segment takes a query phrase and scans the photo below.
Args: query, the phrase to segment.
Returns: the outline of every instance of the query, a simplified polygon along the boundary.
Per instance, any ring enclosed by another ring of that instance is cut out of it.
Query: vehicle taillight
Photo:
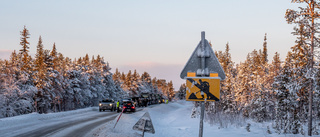
[[[133,106],[130,108],[135,109],[135,107]]]
[[[123,106],[123,110],[124,109],[127,107]]]

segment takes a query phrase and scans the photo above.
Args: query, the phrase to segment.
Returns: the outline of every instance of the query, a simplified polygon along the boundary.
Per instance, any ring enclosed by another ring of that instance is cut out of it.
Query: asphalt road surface
[[[39,128],[39,126],[34,124],[35,128],[31,130],[20,134],[16,136],[19,137],[41,137],[45,136],[62,137],[80,137],[84,136],[94,129],[107,122],[113,120],[117,117],[119,113],[107,111],[105,112],[92,111],[85,114],[76,115],[78,114],[76,114],[72,117],[77,117],[77,116],[81,117],[81,119],[69,120],[72,118],[64,117],[65,121],[66,122],[61,122],[61,119],[57,120],[60,121],[55,124],[55,120],[44,120],[45,123],[46,121],[46,125]]]
[[[101,126],[105,123],[114,120],[120,113],[109,111],[105,111],[99,112],[98,109],[96,109],[84,113],[68,115],[59,117],[44,119],[46,118],[40,120],[44,122],[35,126],[31,123],[25,123],[18,128],[20,129],[10,129],[7,131],[15,131],[18,133],[7,133],[6,134],[4,130],[2,135],[6,135],[20,137],[84,137],[91,136],[93,130]],[[136,111],[140,111],[143,109],[138,107]]]

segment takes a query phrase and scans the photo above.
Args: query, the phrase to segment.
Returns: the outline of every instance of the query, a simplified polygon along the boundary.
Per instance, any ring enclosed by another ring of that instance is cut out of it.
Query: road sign
[[[207,76],[211,73],[218,73],[218,74],[222,81],[223,80],[225,79],[225,74],[219,62],[210,45],[206,39],[204,37],[204,32],[202,32],[201,40],[200,42],[189,59],[181,73],[180,76],[182,79],[186,79],[187,77],[187,73],[190,72],[195,72],[197,76]],[[202,59],[200,58],[205,58],[202,63]],[[203,68],[199,67],[203,65],[204,66]]]
[[[203,30],[201,33],[201,40],[186,64],[180,75],[181,79],[187,79],[187,88],[186,101],[201,101],[201,110],[199,130],[199,137],[203,137],[203,129],[204,107],[204,101],[219,101],[220,97],[220,80],[225,80],[225,74],[217,58],[208,42],[205,38],[205,33]]]
[[[186,81],[187,88],[186,91],[186,100],[189,101],[219,101],[220,99],[220,78],[218,77],[201,77],[201,80],[199,77],[195,78],[192,78],[188,77]]]
[[[133,127],[134,130],[142,131],[144,136],[144,132],[148,132],[154,134],[155,132],[151,119],[151,118],[148,112],[146,112]]]

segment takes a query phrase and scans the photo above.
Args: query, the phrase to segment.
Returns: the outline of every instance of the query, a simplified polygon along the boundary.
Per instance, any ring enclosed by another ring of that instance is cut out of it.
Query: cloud
[[[116,68],[118,68],[120,72],[122,72],[126,73],[130,70],[132,71],[137,70],[137,71],[140,75],[145,72],[148,72],[151,76],[152,78],[156,77],[158,79],[165,79],[168,83],[171,79],[173,83],[175,90],[178,90],[179,89],[181,84],[185,82],[185,81],[180,78],[180,74],[184,66],[185,65],[179,64],[166,64],[151,62],[138,62],[136,63],[132,63],[124,65],[119,66],[119,67],[116,67],[110,66],[114,68],[113,69],[112,71],[114,72]]]
[[[13,50],[0,49],[0,59],[4,60],[8,60],[9,59],[11,54],[13,51]]]

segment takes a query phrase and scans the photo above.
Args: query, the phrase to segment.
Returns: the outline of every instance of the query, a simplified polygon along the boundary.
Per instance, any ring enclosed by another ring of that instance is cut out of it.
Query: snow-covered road
[[[98,127],[102,124],[114,119],[119,113],[113,112],[99,112],[96,107],[91,107],[93,108],[89,108],[65,112],[45,114],[38,114],[36,113],[19,116],[0,119],[0,129],[1,137],[17,136],[22,137],[27,136],[25,137],[54,136],[58,137],[66,136],[70,137],[71,136],[85,136],[91,132],[94,128]]]

